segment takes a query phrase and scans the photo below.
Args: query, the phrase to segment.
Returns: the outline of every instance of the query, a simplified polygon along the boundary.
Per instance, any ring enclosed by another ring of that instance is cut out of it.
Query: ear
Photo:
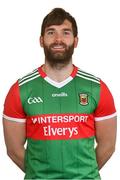
[[[43,46],[43,37],[41,35],[39,39],[40,45],[42,48]]]
[[[74,40],[74,48],[76,48],[78,44],[78,39],[79,41],[78,37],[75,37]]]

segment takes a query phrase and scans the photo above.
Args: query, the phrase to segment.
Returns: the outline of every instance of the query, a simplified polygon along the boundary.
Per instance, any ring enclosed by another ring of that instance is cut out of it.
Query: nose
[[[55,37],[55,41],[58,42],[64,41],[63,40],[63,38],[61,34],[60,33],[56,33]]]

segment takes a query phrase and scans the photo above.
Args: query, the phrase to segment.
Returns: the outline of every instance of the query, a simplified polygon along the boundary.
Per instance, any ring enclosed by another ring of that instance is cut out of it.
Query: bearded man
[[[99,171],[109,159],[115,150],[116,132],[116,112],[113,98],[106,84],[99,78],[91,74],[84,72],[73,64],[72,56],[78,43],[78,33],[76,21],[68,12],[61,8],[55,8],[45,17],[42,24],[40,40],[40,46],[44,49],[45,59],[45,63],[38,68],[17,81],[10,89],[6,98],[4,108],[3,119],[4,133],[8,156],[14,161],[15,164],[25,172],[25,179],[93,179],[100,179]],[[25,142],[27,142],[27,148],[24,147]],[[95,140],[97,145],[95,146]]]

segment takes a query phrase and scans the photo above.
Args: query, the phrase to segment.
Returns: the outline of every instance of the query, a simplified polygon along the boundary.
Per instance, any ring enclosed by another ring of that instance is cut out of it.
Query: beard
[[[44,51],[46,60],[52,67],[57,65],[59,64],[64,65],[69,64],[70,60],[71,62],[73,51],[74,53],[74,42],[72,45],[68,46],[66,44],[62,43],[54,43],[49,46],[46,46],[44,43]],[[53,51],[52,48],[57,45],[58,45],[59,45],[63,47],[64,49],[64,51],[60,52],[62,51]]]

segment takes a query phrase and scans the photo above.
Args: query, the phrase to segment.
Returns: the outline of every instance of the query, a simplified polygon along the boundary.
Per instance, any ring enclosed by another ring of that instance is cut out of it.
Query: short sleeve
[[[8,120],[18,122],[25,123],[26,121],[26,114],[25,114],[23,109],[22,106],[20,98],[20,93],[19,91],[18,80],[10,89],[6,97],[4,105],[3,118],[7,119]]]
[[[101,80],[100,83],[100,97],[98,105],[95,111],[95,121],[99,121],[111,118],[116,116],[116,111],[113,97],[110,91],[105,83]]]

